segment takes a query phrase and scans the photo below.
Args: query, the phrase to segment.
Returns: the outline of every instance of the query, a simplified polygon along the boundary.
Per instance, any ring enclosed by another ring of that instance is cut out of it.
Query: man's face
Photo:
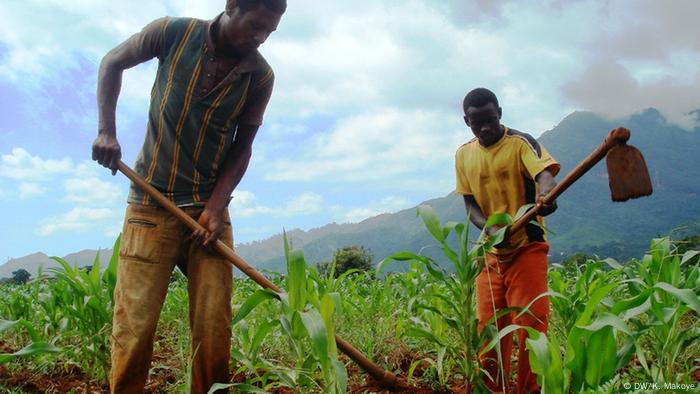
[[[500,124],[501,108],[490,102],[481,107],[468,107],[464,118],[466,123],[471,129],[473,133],[477,138],[482,146],[490,146],[497,142],[502,136],[503,132]]]
[[[226,11],[229,18],[221,27],[221,31],[224,42],[218,44],[237,55],[244,55],[256,49],[263,43],[264,43],[271,33],[276,30],[282,15],[274,12],[261,4],[256,8],[243,13],[237,7]]]

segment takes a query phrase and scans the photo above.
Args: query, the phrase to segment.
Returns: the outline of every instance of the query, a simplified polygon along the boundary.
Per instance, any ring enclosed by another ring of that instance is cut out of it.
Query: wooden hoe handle
[[[202,226],[151,185],[141,176],[120,160],[118,164],[118,169],[139,187],[145,191],[163,207],[174,215],[192,230],[205,230]],[[397,383],[398,377],[390,372],[385,370],[370,360],[350,344],[337,335],[335,337],[337,347],[384,387],[394,387]],[[283,293],[283,291],[239,256],[230,248],[219,239],[213,248],[246,275],[262,287],[272,290],[277,293]]]
[[[618,127],[610,132],[602,143],[587,157],[583,160],[553,188],[547,194],[543,199],[543,203],[548,204],[552,203],[561,194],[603,158],[607,154],[610,149],[619,144],[624,144],[630,139],[630,132],[627,128]],[[538,202],[534,207],[529,210],[514,223],[511,227],[509,233],[513,234],[525,226],[529,222],[535,218],[542,203]]]

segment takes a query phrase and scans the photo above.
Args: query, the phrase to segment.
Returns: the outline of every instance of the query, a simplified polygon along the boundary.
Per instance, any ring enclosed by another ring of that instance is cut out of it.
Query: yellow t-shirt
[[[475,200],[487,218],[492,214],[504,212],[514,216],[522,205],[536,202],[537,190],[536,176],[547,168],[554,176],[559,172],[560,166],[543,147],[530,135],[505,127],[505,133],[499,141],[488,147],[482,147],[476,138],[463,145],[457,150],[455,159],[456,175],[456,192],[463,195],[473,195]],[[507,254],[531,242],[545,239],[542,229],[533,225],[527,225],[523,230],[511,235],[508,247],[494,250],[498,254]],[[538,216],[538,221],[543,225],[543,218]]]

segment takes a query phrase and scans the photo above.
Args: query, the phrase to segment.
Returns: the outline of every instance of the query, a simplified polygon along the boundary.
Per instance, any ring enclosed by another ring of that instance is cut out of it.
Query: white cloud
[[[257,203],[255,195],[248,191],[240,191],[236,190],[233,194],[233,199],[231,202],[229,209],[232,217],[238,218],[269,214],[272,212],[272,209],[266,206],[260,205]]]
[[[105,208],[89,208],[77,207],[63,214],[48,218],[40,226],[37,230],[38,235],[46,236],[54,234],[58,232],[84,232],[93,229],[102,229],[109,228],[112,223],[109,222],[115,218],[115,214],[111,209]]]
[[[19,196],[21,200],[25,200],[40,196],[46,193],[47,189],[39,184],[35,183],[24,182],[19,184]]]
[[[259,204],[256,197],[252,192],[246,191],[235,191],[233,200],[230,205],[230,212],[232,217],[237,218],[249,217],[259,215],[267,215],[275,217],[286,217],[312,215],[323,210],[326,205],[322,196],[316,193],[310,192],[305,192],[289,200],[283,206],[271,207]]]
[[[24,84],[37,85],[61,72],[67,66],[73,66],[75,61],[74,55],[79,52],[96,64],[105,52],[138,30],[157,15],[161,16],[167,14],[165,2],[111,1],[30,0],[26,1],[9,1],[0,3],[0,12],[4,17],[5,22],[0,26],[0,37],[9,52],[4,62],[0,62],[0,75],[15,80],[21,79]],[[33,20],[32,24],[24,23],[28,20]],[[136,8],[140,12],[132,12]]]
[[[687,129],[692,129],[698,125],[696,118],[689,113],[700,108],[700,103],[697,99],[700,88],[700,69],[694,74],[686,74],[686,78],[682,82],[675,80],[669,76],[656,80],[642,82],[633,76],[630,69],[612,59],[608,59],[592,66],[581,74],[579,78],[568,83],[563,87],[572,99],[585,109],[591,110],[611,118],[621,118],[637,112],[641,109],[652,107],[659,109],[671,122]],[[696,61],[700,62],[700,55]]]
[[[303,1],[290,9],[280,25],[279,30],[262,49],[276,70],[276,89],[271,106],[277,116],[306,116],[310,113],[322,113],[355,112],[374,107],[390,105],[411,108],[442,107],[459,99],[467,87],[459,86],[469,79],[481,78],[485,73],[477,70],[479,63],[473,61],[472,55],[487,50],[493,54],[488,61],[493,73],[500,73],[509,62],[499,55],[508,44],[496,35],[484,34],[467,26],[447,23],[445,15],[430,2],[413,1],[396,3],[362,1],[351,4],[325,4],[319,7],[317,2]],[[313,8],[318,15],[314,19],[306,14],[304,8]],[[306,26],[301,26],[300,20],[306,21]]]
[[[377,201],[369,202],[368,206],[353,208],[339,216],[341,221],[350,222],[358,222],[371,217],[384,213],[391,213],[403,209],[405,209],[411,206],[411,202],[406,198],[398,196],[389,196]]]
[[[123,194],[119,188],[112,182],[103,181],[96,177],[90,177],[88,178],[71,178],[65,181],[64,185],[66,192],[65,200],[71,202],[83,205],[103,205],[107,203],[112,203],[118,200]]]
[[[38,181],[50,179],[52,176],[69,172],[72,167],[72,162],[68,157],[61,160],[44,160],[37,156],[33,156],[26,150],[22,148],[13,148],[10,154],[3,154],[0,160],[0,176],[6,177],[11,179],[27,181]]]
[[[306,192],[291,200],[283,207],[279,213],[282,216],[289,216],[310,215],[322,211],[324,206],[324,198],[319,194],[311,192]]]
[[[689,113],[700,108],[700,47],[700,26],[692,20],[700,11],[700,2],[689,0],[676,1],[670,4],[647,0],[633,2],[633,14],[630,16],[630,2],[612,2],[599,5],[598,12],[585,20],[601,28],[591,29],[588,38],[578,46],[580,66],[566,77],[561,87],[566,99],[579,109],[588,109],[613,118],[621,118],[650,107],[658,108],[669,121],[687,129],[691,129],[700,125]]]
[[[60,160],[46,159],[31,154],[23,148],[13,148],[10,154],[3,154],[0,160],[0,176],[21,182],[18,184],[19,196],[23,200],[43,195],[48,190],[45,184],[52,183],[64,176],[69,174],[74,177],[65,180],[64,185],[66,193],[64,200],[70,202],[81,204],[102,204],[115,202],[123,193],[113,182],[99,180],[98,166],[93,161],[84,161],[75,166],[68,157]]]
[[[299,151],[286,157],[290,158],[268,162],[266,177],[271,180],[300,181],[363,182],[389,182],[400,185],[409,173],[442,168],[450,168],[455,149],[468,137],[464,128],[455,129],[459,115],[453,115],[451,121],[448,114],[420,111],[402,111],[392,108],[387,108],[341,120],[335,129],[327,133],[316,134],[303,143]]]

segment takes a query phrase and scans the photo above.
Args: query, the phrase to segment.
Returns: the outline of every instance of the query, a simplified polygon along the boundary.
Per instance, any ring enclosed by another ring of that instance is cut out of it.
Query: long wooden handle
[[[141,176],[120,160],[118,164],[118,169],[133,182],[161,205],[194,231],[204,229],[201,225],[151,185]],[[336,334],[335,338],[338,348],[383,386],[388,387],[394,387],[398,380],[397,376],[375,364],[350,344]],[[214,249],[251,279],[264,288],[268,288],[279,294],[283,291],[239,256],[221,240],[217,240]]]
[[[626,143],[630,137],[630,132],[627,128],[618,127],[610,132],[601,145],[600,145],[587,157],[583,160],[553,188],[547,193],[541,202],[539,202],[516,221],[510,228],[510,234],[514,234],[535,218],[538,210],[542,204],[550,204],[569,187],[603,158],[611,148],[617,145]]]

